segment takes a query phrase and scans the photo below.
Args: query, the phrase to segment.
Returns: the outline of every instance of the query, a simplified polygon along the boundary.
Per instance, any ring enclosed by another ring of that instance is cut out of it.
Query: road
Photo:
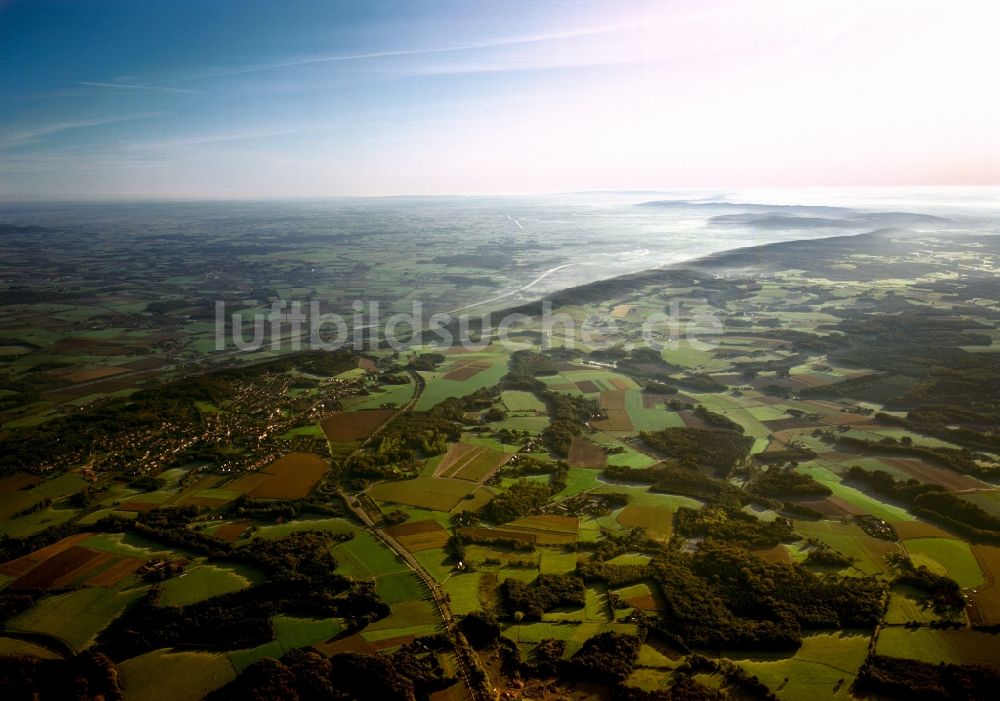
[[[478,685],[472,681],[476,678],[486,678],[483,670],[475,653],[457,628],[457,623],[450,609],[447,595],[436,580],[412,555],[405,547],[377,524],[363,507],[358,499],[345,493],[342,488],[338,488],[337,493],[344,503],[354,514],[383,544],[394,552],[424,583],[431,595],[449,638],[452,642],[461,671],[461,675],[471,698],[475,701],[492,701],[492,695],[485,690],[488,684]],[[376,435],[392,422],[394,418],[412,409],[419,400],[425,385],[423,378],[414,370],[409,370],[415,381],[416,385],[414,396],[400,412],[377,428],[369,437]],[[478,670],[479,674],[473,675]]]

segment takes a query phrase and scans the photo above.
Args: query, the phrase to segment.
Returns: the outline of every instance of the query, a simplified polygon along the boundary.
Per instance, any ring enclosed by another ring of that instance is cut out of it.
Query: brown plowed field
[[[987,488],[989,485],[973,477],[944,468],[932,465],[918,458],[882,458],[882,461],[896,468],[921,482],[939,485],[947,489],[956,491]]]
[[[605,449],[577,435],[573,440],[568,455],[567,462],[572,467],[603,469],[607,463],[607,453]]]
[[[386,528],[385,531],[404,546],[408,551],[417,552],[443,547],[449,539],[449,533],[436,521],[432,519],[410,522]]]
[[[380,426],[394,416],[397,412],[391,409],[375,409],[355,412],[337,412],[325,418],[321,423],[321,427],[327,439],[335,443],[350,443],[366,438]]]
[[[250,497],[269,499],[298,499],[306,497],[313,488],[330,469],[328,462],[319,456],[310,453],[294,452],[285,455],[270,464],[257,474],[267,478],[248,493]]]
[[[67,537],[53,544],[40,549],[19,558],[0,564],[0,574],[17,577],[22,575],[49,559],[89,538],[92,534],[82,533]]]
[[[28,473],[20,472],[0,479],[0,496],[6,495],[24,489],[32,487],[44,481],[42,478]]]
[[[970,619],[975,614],[983,624],[990,625],[1000,623],[1000,547],[988,545],[974,544],[972,550],[985,576],[986,583],[976,589],[974,593],[969,592],[969,597],[976,607],[969,607]]]
[[[59,588],[81,577],[87,572],[108,561],[114,556],[110,554],[96,551],[80,546],[73,546],[45,560],[10,584],[10,589],[38,589]]]
[[[607,411],[608,419],[594,422],[594,426],[607,431],[633,431],[634,429],[626,410],[626,396],[624,390],[601,391],[600,400],[601,406]]]

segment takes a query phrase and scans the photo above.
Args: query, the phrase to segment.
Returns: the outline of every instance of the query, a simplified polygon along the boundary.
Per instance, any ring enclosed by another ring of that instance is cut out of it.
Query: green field
[[[360,579],[365,579],[408,570],[406,566],[399,560],[393,552],[367,531],[358,531],[354,539],[333,546],[332,551],[338,563],[338,572]]]
[[[446,579],[443,584],[443,588],[450,598],[449,606],[455,615],[462,615],[482,609],[478,594],[480,579],[480,573],[456,573]]]
[[[129,587],[126,579],[118,586],[122,589],[90,587],[48,597],[27,611],[16,616],[6,623],[11,630],[45,633],[61,639],[78,651],[88,646],[102,629],[123,612],[126,607],[143,596],[145,588]]]
[[[371,496],[380,501],[390,502],[441,511],[449,511],[461,502],[463,498],[475,488],[475,483],[465,480],[449,478],[418,477],[413,479],[381,482],[373,486],[370,491]]]
[[[376,580],[376,591],[387,603],[393,604],[409,600],[421,599],[429,596],[426,586],[416,573],[410,570],[378,576]]]
[[[181,575],[170,579],[163,583],[160,604],[164,606],[184,606],[216,596],[241,590],[263,581],[263,573],[243,565],[231,565],[201,564],[190,568]]]
[[[305,519],[290,521],[283,524],[264,526],[259,527],[253,537],[274,538],[280,538],[295,532],[314,530],[333,533],[337,534],[355,532],[358,528],[349,521],[339,518],[328,518],[324,519]]]
[[[126,699],[138,699],[153,701],[196,701],[233,680],[237,674],[225,653],[193,652],[174,652],[166,650],[157,650],[120,663],[118,667],[121,677],[121,684]]]
[[[506,359],[498,357],[489,367],[466,380],[461,381],[444,379],[443,375],[438,373],[421,373],[425,380],[426,386],[415,408],[418,411],[426,411],[447,398],[465,396],[480,389],[494,385],[507,373],[507,366]]]
[[[660,404],[653,408],[645,408],[642,390],[632,389],[625,392],[625,409],[633,426],[636,431],[656,431],[672,427],[682,427],[686,424],[677,413]]]
[[[973,588],[982,585],[985,580],[981,569],[967,542],[955,539],[930,537],[924,538],[908,539],[903,543],[915,566],[925,565],[934,573],[951,577],[964,588]]]
[[[959,653],[949,642],[944,632],[929,628],[907,629],[899,627],[886,627],[881,630],[876,649],[879,654],[910,659],[915,659],[934,664],[942,662],[962,665],[963,661]]]
[[[845,632],[841,633],[819,633],[804,636],[802,646],[791,658],[782,658],[778,655],[757,654],[751,659],[734,655],[732,659],[750,674],[755,675],[782,699],[789,701],[815,701],[819,699],[852,699],[849,688],[866,655],[869,638],[866,634]]]
[[[531,392],[516,390],[508,390],[501,393],[501,399],[504,406],[511,412],[546,412],[545,404],[540,400]]]
[[[237,671],[241,671],[254,662],[264,657],[278,658],[289,650],[325,641],[337,635],[342,629],[340,621],[332,618],[328,619],[297,618],[277,614],[272,619],[276,635],[275,640],[257,647],[230,652],[229,659]]]

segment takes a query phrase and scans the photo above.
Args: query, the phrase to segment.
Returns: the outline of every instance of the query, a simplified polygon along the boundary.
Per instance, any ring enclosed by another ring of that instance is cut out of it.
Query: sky
[[[256,0],[0,0],[0,199],[263,198],[429,194],[501,194],[685,188],[1000,184],[1000,3],[990,0],[719,0],[478,2]]]

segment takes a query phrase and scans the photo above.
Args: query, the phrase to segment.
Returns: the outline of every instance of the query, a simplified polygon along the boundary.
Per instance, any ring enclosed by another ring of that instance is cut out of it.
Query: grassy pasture
[[[48,498],[54,501],[77,492],[90,485],[86,480],[72,473],[66,473],[54,478],[46,481],[31,489],[31,492],[42,497]]]
[[[154,701],[196,701],[233,680],[237,674],[225,653],[191,652],[174,652],[167,650],[156,650],[118,664],[122,686],[126,699],[140,699]]]
[[[926,595],[910,587],[901,585],[894,585],[890,590],[890,595],[888,609],[885,616],[885,623],[901,625],[911,621],[929,623],[938,618],[932,608],[923,606],[921,602]]]
[[[295,532],[314,530],[335,533],[347,533],[356,531],[357,527],[349,521],[339,518],[326,518],[324,519],[305,519],[290,521],[283,524],[260,526],[256,531],[253,537],[274,538],[283,537]]]
[[[232,665],[237,671],[241,671],[263,657],[279,658],[289,650],[310,645],[328,640],[338,634],[342,629],[340,621],[332,618],[328,619],[298,618],[281,615],[277,615],[272,618],[276,636],[275,640],[253,648],[229,652],[229,659]]]
[[[795,522],[795,531],[805,537],[814,537],[855,560],[852,566],[856,571],[867,575],[890,572],[885,558],[889,553],[898,551],[898,546],[893,542],[874,538],[868,535],[856,524],[827,521],[809,521],[801,520]]]
[[[950,576],[964,588],[978,587],[985,582],[983,573],[968,543],[956,539],[931,537],[911,539],[904,541],[905,547],[915,566],[926,565],[933,573]]]
[[[109,589],[98,587],[87,587],[64,594],[47,597],[30,609],[9,620],[6,624],[13,630],[44,633],[63,639],[76,650],[81,650],[88,646],[97,634],[124,610],[126,606],[140,598],[146,588],[131,588],[127,590]]]
[[[411,569],[400,572],[379,576],[376,580],[376,590],[388,604],[395,604],[405,601],[422,599],[429,596],[427,589],[422,580]]]
[[[546,412],[545,404],[540,400],[531,392],[516,390],[508,390],[501,393],[501,401],[508,411],[513,412]]]
[[[625,391],[625,409],[631,423],[636,431],[656,431],[671,427],[683,427],[683,422],[677,413],[669,410],[664,405],[656,405],[652,407],[647,407],[643,392],[637,389],[633,389]]]
[[[572,572],[576,569],[577,563],[577,557],[576,553],[570,552],[569,553],[550,550],[545,550],[541,552],[539,566],[540,572],[544,574],[567,574]]]
[[[162,586],[161,606],[184,606],[216,596],[241,590],[263,580],[262,574],[256,570],[240,565],[199,564],[192,567],[180,576],[168,579]]]
[[[406,570],[406,566],[398,560],[394,553],[385,546],[367,531],[358,531],[353,539],[336,545],[331,549],[338,562],[338,571],[343,574],[363,579],[399,572]]]
[[[469,494],[476,488],[475,483],[465,480],[450,478],[417,477],[409,480],[389,481],[381,482],[372,487],[370,491],[372,497],[380,501],[409,505],[427,509],[447,512],[454,508]]]
[[[626,528],[640,527],[645,529],[649,535],[655,538],[668,539],[672,533],[672,527],[674,510],[662,505],[648,504],[628,504],[617,514],[616,519],[620,525]]]
[[[447,578],[443,584],[443,588],[450,598],[450,607],[455,615],[462,615],[482,609],[478,594],[481,577],[481,572],[473,573],[459,573]]]
[[[896,657],[919,660],[936,664],[940,662],[962,664],[962,659],[957,649],[951,644],[943,632],[929,628],[921,628],[911,630],[899,627],[886,627],[881,630],[875,651],[881,654]]]
[[[0,656],[23,656],[34,657],[42,659],[59,659],[61,656],[53,652],[49,649],[33,643],[13,638],[5,637],[0,637]]]
[[[507,373],[507,363],[501,357],[495,356],[495,360],[486,368],[466,377],[466,373],[460,376],[454,375],[450,378],[439,373],[420,372],[427,384],[415,408],[418,411],[426,411],[448,398],[466,396],[480,389],[494,385]]]
[[[804,635],[802,647],[791,657],[782,657],[778,654],[763,653],[748,659],[740,654],[731,658],[750,674],[755,675],[782,699],[790,701],[813,701],[817,699],[852,699],[849,688],[866,655],[869,638],[866,634],[838,633],[820,633]]]
[[[567,473],[566,487],[555,495],[557,499],[569,497],[595,488],[602,484],[599,479],[599,471],[589,468],[571,468]]]

